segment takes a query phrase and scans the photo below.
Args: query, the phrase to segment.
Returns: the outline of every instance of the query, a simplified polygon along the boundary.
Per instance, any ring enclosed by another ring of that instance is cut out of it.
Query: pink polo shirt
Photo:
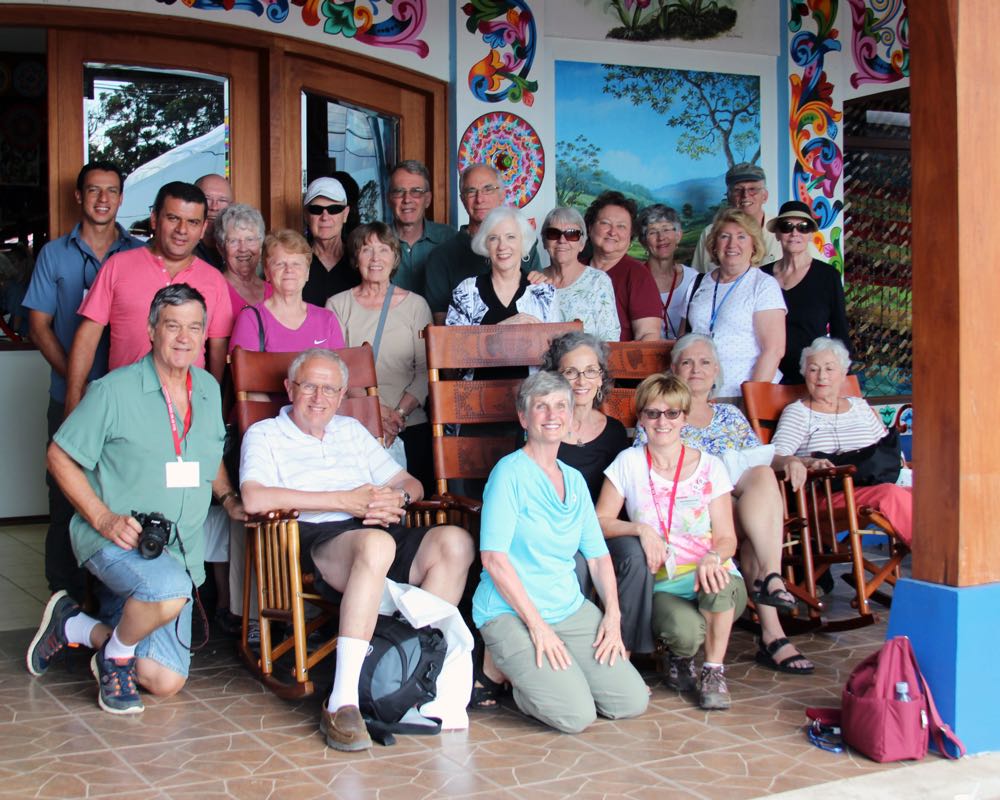
[[[233,324],[233,312],[227,282],[220,272],[200,259],[194,258],[190,265],[172,278],[159,258],[153,255],[148,246],[113,255],[101,269],[78,310],[79,314],[102,325],[110,325],[109,370],[137,362],[152,349],[147,329],[150,305],[155,294],[159,289],[172,284],[186,283],[203,295],[207,308],[207,338],[228,338]],[[205,359],[202,352],[195,365],[204,367]]]

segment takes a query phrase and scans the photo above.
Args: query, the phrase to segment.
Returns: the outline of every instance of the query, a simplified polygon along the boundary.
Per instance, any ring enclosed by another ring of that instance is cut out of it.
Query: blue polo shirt
[[[23,305],[30,308],[53,316],[53,332],[68,355],[77,329],[82,319],[77,313],[86,292],[94,282],[98,271],[113,254],[143,246],[143,241],[130,235],[121,225],[115,225],[118,235],[107,251],[103,260],[99,260],[81,236],[81,226],[79,222],[69,234],[49,242],[40,251]],[[108,335],[106,330],[98,349],[88,380],[93,380],[107,373]],[[50,395],[54,401],[62,404],[65,400],[66,386],[65,379],[53,370],[51,374]]]
[[[397,287],[414,292],[423,296],[425,292],[425,264],[432,250],[455,236],[457,231],[448,225],[425,220],[422,237],[412,245],[400,239],[401,257],[399,265],[392,281]]]

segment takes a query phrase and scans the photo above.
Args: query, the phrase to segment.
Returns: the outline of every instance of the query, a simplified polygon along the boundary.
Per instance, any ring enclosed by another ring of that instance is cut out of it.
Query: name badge
[[[166,463],[165,468],[166,488],[198,488],[200,484],[200,467],[199,462],[174,461]]]

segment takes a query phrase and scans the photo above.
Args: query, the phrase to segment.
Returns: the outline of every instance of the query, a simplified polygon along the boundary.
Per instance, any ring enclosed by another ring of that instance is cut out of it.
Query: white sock
[[[117,627],[116,627],[107,642],[105,648],[105,658],[110,659],[129,659],[134,657],[136,645],[126,645],[122,643],[118,636]]]
[[[68,643],[90,647],[92,646],[91,640],[90,636],[94,627],[98,625],[99,621],[81,611],[80,613],[66,619],[64,626],[64,635]]]
[[[724,672],[724,665],[721,663],[706,662],[703,663],[703,668],[717,670]]]
[[[327,711],[334,712],[344,706],[359,704],[358,686],[363,663],[369,649],[369,641],[341,636],[337,639],[336,658],[336,667],[333,687],[327,705]]]

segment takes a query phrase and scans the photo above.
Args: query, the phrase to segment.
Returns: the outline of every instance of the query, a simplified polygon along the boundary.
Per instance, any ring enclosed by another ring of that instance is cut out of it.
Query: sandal
[[[775,654],[782,648],[792,644],[786,637],[780,637],[765,646],[763,639],[759,640],[758,650],[755,656],[755,661],[759,664],[782,673],[804,675],[813,673],[815,667],[805,656],[798,652],[779,661],[775,661]],[[794,662],[804,662],[809,666],[793,666]]]
[[[772,572],[760,580],[755,580],[753,584],[754,590],[752,598],[756,605],[765,605],[787,610],[795,609],[796,605],[795,599],[787,589],[780,574]],[[779,581],[779,588],[772,591],[766,591],[766,587],[775,579]]]
[[[476,637],[473,653],[473,687],[467,708],[471,710],[491,710],[499,707],[499,701],[509,690],[508,684],[494,681],[485,673],[483,666],[485,651],[485,645]]]

